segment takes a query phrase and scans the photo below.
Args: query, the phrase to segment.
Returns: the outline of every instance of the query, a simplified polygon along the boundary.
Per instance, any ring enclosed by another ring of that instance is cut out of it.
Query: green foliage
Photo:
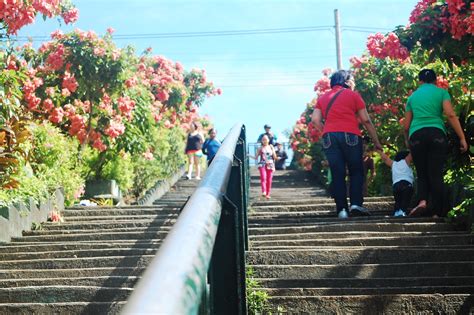
[[[12,179],[19,184],[15,189],[8,189],[0,190],[0,197],[3,205],[20,202],[28,203],[31,197],[37,203],[50,197],[58,187],[63,187],[65,194],[65,201],[68,206],[74,202],[74,195],[82,188],[84,181],[80,174],[80,165],[76,165],[78,146],[78,142],[62,134],[59,129],[48,123],[37,124],[32,123],[27,127],[33,138],[20,143],[20,148],[22,152],[28,152],[28,159],[24,156],[19,156],[17,160],[18,171],[12,175]]]
[[[138,196],[153,186],[157,180],[166,178],[176,172],[180,166],[184,165],[185,161],[184,146],[184,132],[179,128],[167,129],[162,127],[158,129],[152,129],[150,134],[153,139],[151,149],[153,156],[151,160],[146,158],[142,155],[136,155],[134,158],[134,178],[133,195]]]
[[[122,191],[127,192],[133,185],[134,172],[132,158],[131,154],[122,151],[120,152],[110,151],[98,152],[95,150],[89,148],[84,151],[84,162],[86,166],[85,171],[85,176],[86,180],[96,180],[100,179],[109,180],[115,180]]]
[[[66,205],[72,205],[84,185],[84,179],[81,175],[82,166],[77,160],[79,144],[78,141],[65,135],[56,127],[47,122],[39,124],[33,124],[29,127],[33,135],[31,160],[30,165],[32,173],[37,178],[44,184],[39,186],[46,186],[47,198],[53,193],[55,189],[62,187],[64,191]]]
[[[33,231],[39,231],[44,229],[42,224],[41,222],[37,223],[38,222],[32,222],[31,229]]]
[[[23,97],[21,89],[23,82],[27,77],[24,72],[20,71],[6,69],[7,60],[13,56],[9,53],[0,49],[0,123],[0,127],[8,123],[13,118],[17,118],[21,113],[21,108],[20,101]]]
[[[247,267],[246,272],[246,279],[247,301],[247,306],[249,314],[262,314],[268,311],[268,300],[269,296],[265,291],[261,290],[258,281],[253,278],[254,274],[252,267]]]

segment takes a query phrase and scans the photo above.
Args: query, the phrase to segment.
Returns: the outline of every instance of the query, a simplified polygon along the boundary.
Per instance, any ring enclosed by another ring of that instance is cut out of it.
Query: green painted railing
[[[245,284],[245,250],[248,246],[247,221],[247,211],[249,187],[248,159],[246,150],[245,127],[240,124],[233,127],[227,136],[201,182],[186,204],[177,221],[161,246],[158,252],[142,276],[123,310],[123,314],[247,314]]]

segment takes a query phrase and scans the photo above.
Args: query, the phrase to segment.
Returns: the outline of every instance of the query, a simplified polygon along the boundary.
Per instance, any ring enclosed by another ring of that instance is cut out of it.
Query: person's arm
[[[364,108],[357,111],[357,116],[359,117],[360,121],[368,132],[373,142],[376,149],[378,150],[382,150],[382,146],[379,141],[374,125],[373,125],[369,116],[366,108]]]
[[[382,151],[377,151],[377,152],[381,157],[381,158],[386,165],[390,167],[392,167],[393,163],[393,161]]]
[[[404,132],[405,142],[407,149],[409,146],[409,131],[411,123],[413,119],[413,112],[410,110],[405,112],[404,127]]]
[[[312,114],[312,122],[316,128],[317,130],[321,132],[323,130],[322,119],[322,113],[320,109],[319,108],[315,108]]]
[[[370,156],[370,162],[371,160],[369,167],[370,173],[369,177],[369,181],[371,181],[375,178],[376,174],[375,165],[374,166],[374,161]]]
[[[207,148],[209,144],[209,140],[207,138],[204,142],[204,144],[202,146],[202,150],[203,154],[206,154],[207,156]]]
[[[256,160],[258,159],[258,157],[261,153],[262,148],[260,147],[257,151],[256,155],[254,156],[253,156],[249,154],[248,153],[248,157],[249,157]]]
[[[463,153],[467,151],[468,147],[465,137],[464,133],[461,126],[458,118],[453,108],[450,100],[444,100],[443,103],[443,109],[444,113],[447,117],[449,123],[452,127],[456,133],[460,140],[460,149]]]
[[[270,146],[272,150],[272,154],[274,161],[277,161],[278,158],[275,150],[273,146],[274,145],[270,145]]]

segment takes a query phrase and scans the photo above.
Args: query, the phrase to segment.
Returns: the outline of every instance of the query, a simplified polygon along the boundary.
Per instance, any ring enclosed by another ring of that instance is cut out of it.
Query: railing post
[[[247,153],[246,134],[245,126],[243,126],[240,134],[239,141],[236,147],[235,155],[242,163],[241,171],[242,175],[242,184],[243,206],[242,210],[243,220],[244,238],[245,250],[248,250],[248,218],[249,192],[249,184],[250,186],[249,177],[249,161]]]
[[[245,203],[243,197],[243,185],[242,170],[244,163],[240,160],[234,157],[234,163],[232,167],[227,190],[223,205],[222,212],[214,246],[209,274],[211,302],[211,314],[247,314],[246,300],[245,279],[245,237],[242,212],[245,208]]]

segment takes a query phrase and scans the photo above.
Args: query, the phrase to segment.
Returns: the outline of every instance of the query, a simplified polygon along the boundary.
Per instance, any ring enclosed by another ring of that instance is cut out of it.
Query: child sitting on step
[[[414,177],[413,172],[410,166],[412,162],[412,157],[410,151],[401,151],[397,153],[394,160],[391,160],[383,151],[378,151],[382,159],[387,166],[391,167],[392,173],[393,194],[395,199],[394,214],[395,217],[403,217],[407,215],[407,209],[411,200],[414,191],[413,187]]]

